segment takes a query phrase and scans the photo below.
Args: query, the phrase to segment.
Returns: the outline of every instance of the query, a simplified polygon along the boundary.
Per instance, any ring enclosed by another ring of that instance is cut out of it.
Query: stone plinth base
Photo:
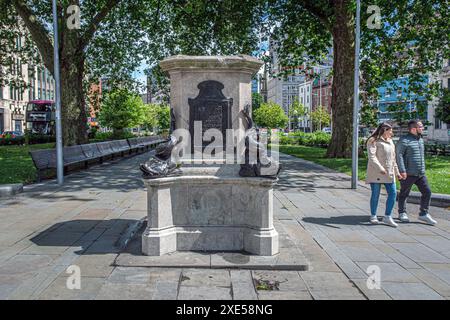
[[[276,180],[265,178],[243,178],[238,175],[240,165],[217,165],[207,166],[182,166],[182,174],[178,176],[155,179],[145,180],[148,190],[148,225],[142,237],[142,250],[145,255],[157,256],[176,251],[245,251],[256,255],[271,256],[278,253],[278,234],[273,226],[273,186]]]

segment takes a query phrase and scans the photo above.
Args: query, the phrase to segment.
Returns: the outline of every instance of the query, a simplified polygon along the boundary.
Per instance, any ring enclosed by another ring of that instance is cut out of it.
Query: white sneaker
[[[402,213],[400,213],[399,216],[399,220],[403,222],[410,222],[410,221],[406,213],[404,212]]]
[[[371,216],[370,219],[370,223],[373,224],[379,224],[379,221],[377,216]]]
[[[398,224],[394,222],[393,218],[390,216],[385,216],[383,219],[383,223],[390,226],[394,227],[398,227]]]
[[[437,224],[437,221],[432,218],[429,214],[425,214],[427,215],[421,216],[420,215],[418,219],[430,225],[434,225]]]

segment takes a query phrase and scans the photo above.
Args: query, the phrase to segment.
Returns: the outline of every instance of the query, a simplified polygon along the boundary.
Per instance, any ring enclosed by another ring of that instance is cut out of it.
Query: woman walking
[[[371,189],[370,209],[371,213],[370,222],[378,225],[377,210],[381,186],[383,183],[388,195],[386,205],[385,217],[383,218],[383,222],[388,225],[394,227],[398,226],[391,217],[392,211],[395,205],[396,197],[396,177],[401,178],[397,165],[396,160],[395,146],[392,140],[393,133],[392,126],[387,123],[382,123],[369,138],[367,142],[368,158],[367,174],[366,183],[370,183]]]

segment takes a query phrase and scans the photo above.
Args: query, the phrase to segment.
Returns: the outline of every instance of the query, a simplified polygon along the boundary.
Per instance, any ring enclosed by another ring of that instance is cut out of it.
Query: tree
[[[355,16],[356,7],[354,0],[270,0],[271,25],[275,26],[271,36],[276,46],[281,65],[284,66],[283,72],[288,72],[305,64],[311,65],[323,63],[329,49],[333,47],[333,75],[332,94],[333,128],[332,139],[327,151],[327,157],[351,157],[352,135],[354,70]],[[413,0],[375,0],[367,2],[362,1],[361,14],[361,78],[363,97],[369,98],[375,94],[377,89],[384,81],[393,80],[402,75],[409,75],[412,91],[417,93],[421,90],[426,90],[431,94],[435,94],[435,86],[419,86],[422,75],[439,69],[442,65],[442,57],[449,57],[448,33],[450,20],[447,1],[433,0],[429,1]],[[381,10],[381,22],[379,26],[373,23],[373,9],[369,10],[368,5],[377,5]]]
[[[87,143],[85,97],[91,81],[97,82],[100,77],[106,78],[112,87],[123,87],[134,88],[136,84],[131,75],[143,62],[154,66],[160,59],[173,54],[233,54],[242,53],[249,54],[256,48],[257,38],[256,27],[262,15],[258,10],[260,0],[243,0],[238,3],[232,0],[216,1],[200,0],[196,1],[176,0],[84,0],[60,0],[57,5],[60,51],[63,144],[68,145]],[[15,44],[14,33],[21,20],[27,30],[38,55],[47,69],[53,74],[52,9],[51,0],[0,0],[1,54],[0,63],[9,67],[11,60],[18,52]],[[73,6],[78,6],[81,12],[79,28],[75,25]],[[4,58],[3,52],[8,53],[8,58]],[[1,79],[5,72],[0,72]]]
[[[145,127],[153,129],[156,128],[160,131],[168,130],[170,127],[171,116],[170,115],[170,106],[163,104],[147,104],[144,106],[145,110],[145,115],[143,124]]]
[[[444,88],[443,92],[435,109],[435,116],[442,121],[447,124],[450,124],[450,89],[448,88]]]
[[[303,104],[299,102],[297,98],[295,98],[294,101],[289,108],[289,117],[294,118],[296,123],[298,124],[299,123],[299,119],[304,119],[308,114],[308,110]]]
[[[160,130],[168,130],[170,127],[171,116],[170,113],[170,107],[167,105],[158,105],[156,111],[157,109],[157,118],[158,126]]]
[[[310,116],[314,126],[319,128],[319,130],[322,130],[322,125],[329,125],[331,120],[330,116],[324,106],[318,106],[315,110],[310,113]]]
[[[158,122],[157,109],[155,109],[159,106],[155,104],[145,104],[144,107],[144,120],[142,124],[144,128],[152,130],[158,126]]]
[[[368,103],[364,103],[361,108],[360,113],[360,124],[370,128],[372,127],[376,127],[378,124],[377,112],[377,108],[376,108],[372,106]]]
[[[253,112],[260,107],[263,102],[264,102],[263,96],[261,94],[254,92],[252,94],[252,110]]]
[[[253,117],[255,121],[259,126],[264,127],[269,129],[278,128],[285,128],[288,122],[288,118],[285,113],[281,106],[277,105],[278,104],[271,102],[267,102],[269,103],[264,103],[254,112]]]
[[[113,128],[113,136],[121,136],[124,129],[134,127],[145,123],[146,113],[147,109],[143,103],[139,95],[133,93],[125,89],[116,89],[108,93],[102,104],[101,109],[98,115],[98,119],[101,125],[106,127]]]

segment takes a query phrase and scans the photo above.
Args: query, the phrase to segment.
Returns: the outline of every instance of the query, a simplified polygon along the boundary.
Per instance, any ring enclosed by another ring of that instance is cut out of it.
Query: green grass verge
[[[22,183],[29,184],[37,180],[37,171],[29,154],[29,151],[33,150],[55,148],[55,143],[48,143],[46,144],[40,144],[21,146],[0,146],[0,184]]]
[[[280,152],[292,155],[324,166],[346,174],[351,175],[351,159],[333,159],[325,158],[326,149],[316,147],[312,147],[293,145],[280,145],[279,150]],[[431,188],[434,193],[450,194],[450,157],[446,156],[426,156],[426,172]],[[367,160],[366,158],[360,158],[358,162],[358,175],[360,180],[365,180],[366,176]],[[413,191],[418,191],[414,185]],[[399,183],[397,181],[397,187],[399,187]]]

